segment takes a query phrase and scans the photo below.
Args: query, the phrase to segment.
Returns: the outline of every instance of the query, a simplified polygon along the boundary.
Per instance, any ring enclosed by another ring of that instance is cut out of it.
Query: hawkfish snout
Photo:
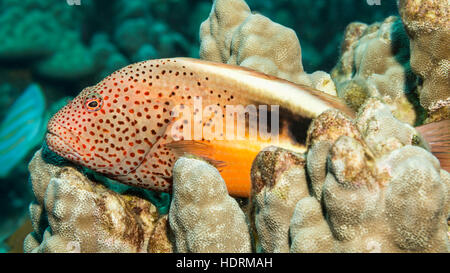
[[[70,129],[63,125],[59,123],[55,117],[52,117],[48,123],[47,128],[46,141],[48,148],[57,154],[74,162],[81,162],[83,157],[84,151],[83,147],[80,143],[79,137],[74,134]]]

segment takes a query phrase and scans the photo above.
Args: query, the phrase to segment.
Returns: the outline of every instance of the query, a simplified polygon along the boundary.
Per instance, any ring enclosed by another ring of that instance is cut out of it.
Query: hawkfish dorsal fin
[[[326,93],[308,86],[295,83],[245,67],[202,60],[189,58],[175,58],[198,71],[206,71],[210,74],[229,82],[233,82],[241,86],[246,96],[258,103],[270,105],[279,105],[283,108],[296,115],[309,118],[314,118],[327,109],[334,108],[340,110],[351,118],[356,116],[355,111],[348,106],[341,98]]]

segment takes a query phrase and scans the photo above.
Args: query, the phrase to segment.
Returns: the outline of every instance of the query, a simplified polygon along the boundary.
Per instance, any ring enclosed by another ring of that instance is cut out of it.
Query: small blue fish
[[[37,84],[31,84],[9,109],[6,117],[1,124],[0,129],[0,178],[6,177],[14,166],[22,160],[28,153],[28,152],[42,141],[45,130],[44,122],[45,99],[41,89]]]

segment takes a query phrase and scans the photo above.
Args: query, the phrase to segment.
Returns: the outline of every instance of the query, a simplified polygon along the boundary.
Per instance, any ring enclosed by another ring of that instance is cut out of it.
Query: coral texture
[[[155,225],[155,227],[150,237],[148,248],[149,253],[173,253],[173,235],[171,232],[169,224],[168,215],[164,215],[159,218]]]
[[[401,0],[399,3],[399,11],[408,34],[410,38],[411,48],[411,66],[414,72],[422,78],[422,83],[419,87],[420,101],[422,106],[429,111],[429,121],[441,120],[450,118],[450,9],[448,0]]]
[[[200,28],[200,37],[201,41],[200,52],[200,58],[207,60],[238,65],[254,69],[258,71],[297,83],[311,86],[328,93],[335,94],[335,87],[328,74],[324,72],[317,73],[313,76],[306,73],[303,69],[300,44],[294,31],[272,21],[266,17],[259,14],[253,14],[244,0],[215,0],[209,18],[203,22]]]
[[[288,232],[295,205],[299,200],[309,195],[306,179],[305,166],[305,159],[303,155],[296,154],[287,150],[270,146],[259,153],[252,166],[252,195],[254,207],[254,225],[260,246],[255,247],[257,251],[270,253],[279,252],[289,252],[289,239]]]
[[[396,1],[382,1],[381,5],[372,6],[377,2],[372,0],[367,1],[343,0],[336,1],[324,0],[301,1],[285,0],[268,1],[254,0],[245,0],[252,9],[270,18],[275,19],[280,24],[292,28],[301,35],[303,62],[305,69],[313,71],[320,69],[328,72],[334,66],[339,55],[337,49],[342,39],[342,30],[351,22],[372,22],[379,21],[390,15],[394,14],[397,8]]]
[[[332,110],[324,113],[313,121],[308,133],[307,171],[311,181],[311,196],[304,198],[297,203],[290,227],[291,252],[448,252],[450,247],[447,235],[447,221],[450,205],[450,182],[448,173],[440,168],[438,160],[427,151],[427,145],[412,127],[395,119],[387,106],[375,99],[370,99],[362,106],[362,110],[353,122],[338,112]]]
[[[26,237],[24,244],[24,252],[145,252],[151,235],[158,217],[158,213],[155,206],[143,198],[130,194],[119,194],[107,188],[101,184],[90,180],[72,166],[59,166],[46,163],[40,149],[35,155],[29,166],[33,188],[37,200],[30,204],[30,213],[34,231]]]
[[[182,157],[175,163],[173,174],[173,198],[169,214],[170,226],[175,235],[175,252],[224,252],[243,253],[251,251],[251,243],[249,231],[244,214],[235,200],[228,195],[226,185],[216,168],[201,160]]]
[[[420,111],[415,93],[416,85],[416,77],[411,70],[409,62],[409,42],[401,21],[398,17],[390,16],[381,23],[375,23],[371,25],[360,23],[352,23],[346,29],[341,48],[341,56],[339,62],[333,70],[331,75],[337,86],[338,96],[343,98],[353,109],[358,110],[369,97],[377,97],[381,99],[389,106],[397,118],[412,125],[420,122]]]

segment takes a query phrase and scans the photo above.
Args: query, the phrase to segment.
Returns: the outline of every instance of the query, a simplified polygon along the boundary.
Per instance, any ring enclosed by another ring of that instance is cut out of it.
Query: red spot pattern
[[[170,113],[174,106],[181,104],[192,107],[193,97],[202,97],[204,105],[215,104],[222,106],[235,100],[232,92],[215,85],[213,78],[190,70],[188,65],[173,59],[142,62],[128,66],[115,72],[96,85],[85,89],[72,101],[52,117],[48,125],[47,143],[50,148],[63,157],[111,177],[125,184],[167,192],[171,190],[172,167],[177,157],[163,145],[172,141],[169,132],[173,120]],[[103,100],[102,108],[94,112],[87,112],[82,102],[94,93],[99,94]]]

